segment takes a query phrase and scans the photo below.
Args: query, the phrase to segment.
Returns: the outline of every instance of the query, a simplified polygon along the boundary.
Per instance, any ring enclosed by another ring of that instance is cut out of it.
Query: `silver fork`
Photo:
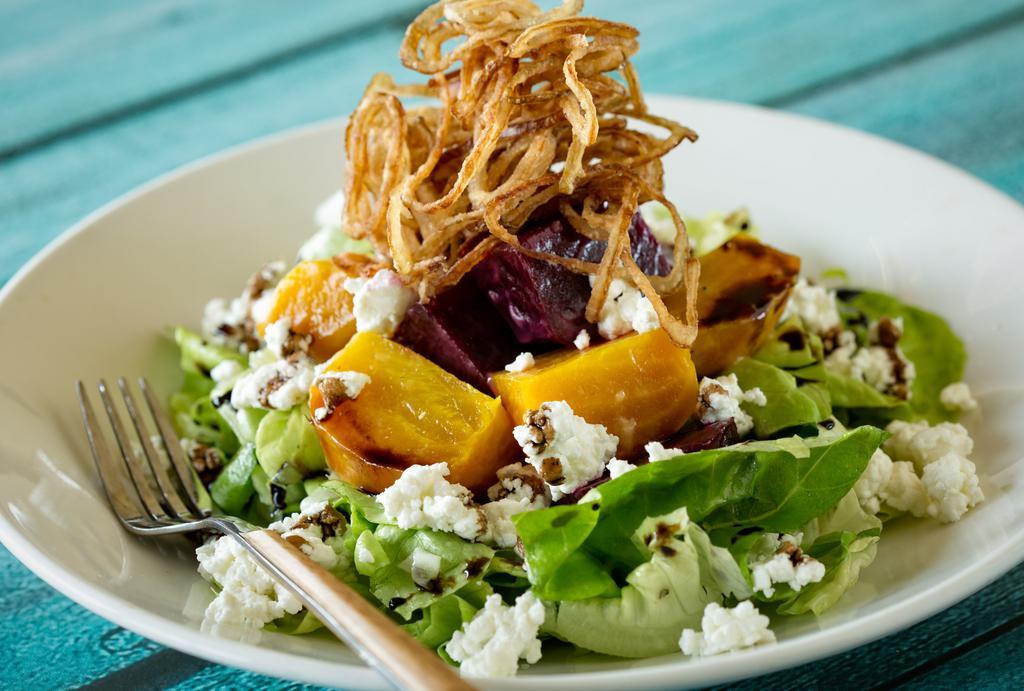
[[[431,651],[424,647],[370,603],[274,531],[256,529],[235,518],[213,515],[199,507],[193,473],[170,421],[144,378],[137,382],[161,443],[159,451],[149,435],[151,428],[125,378],[117,379],[125,409],[139,445],[135,447],[105,381],[99,381],[98,389],[119,453],[113,454],[81,381],[77,382],[76,389],[89,445],[108,501],[122,525],[133,534],[153,536],[215,530],[236,540],[278,581],[292,591],[323,624],[398,688],[420,691],[439,689],[465,690],[474,688]]]

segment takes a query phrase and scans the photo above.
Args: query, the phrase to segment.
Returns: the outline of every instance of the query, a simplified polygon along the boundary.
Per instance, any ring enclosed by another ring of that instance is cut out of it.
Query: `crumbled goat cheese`
[[[925,517],[928,513],[929,499],[926,488],[914,469],[914,464],[908,461],[893,461],[890,476],[880,496],[884,504],[900,512],[906,512],[917,517]]]
[[[437,579],[440,573],[441,565],[441,557],[418,547],[413,552],[410,562],[410,573],[414,582],[420,587],[426,589]]]
[[[250,278],[242,295],[230,301],[220,298],[213,299],[205,305],[202,323],[202,335],[207,341],[249,352],[255,351],[259,346],[259,339],[255,330],[255,324],[264,320],[268,302],[272,302],[274,289],[285,269],[285,263],[280,261],[267,264]]]
[[[969,509],[985,499],[979,485],[975,464],[966,458],[951,452],[926,466],[921,474],[921,480],[925,487],[929,498],[928,514],[941,522],[947,523],[958,521]]]
[[[243,374],[234,385],[231,395],[231,405],[238,410],[245,407],[284,410],[306,402],[314,377],[314,369],[312,363],[304,358],[295,361],[285,360],[277,360],[257,367]]]
[[[296,354],[307,354],[313,338],[306,334],[299,334],[292,330],[291,318],[284,317],[267,325],[264,331],[264,339],[267,349],[279,358],[288,358]]]
[[[313,417],[317,422],[321,422],[329,417],[340,404],[348,400],[354,400],[371,381],[370,377],[364,373],[353,371],[328,371],[317,374],[313,382],[322,396],[323,404],[314,410]]]
[[[740,603],[735,608],[726,608],[715,602],[708,603],[704,611],[701,624],[702,632],[697,632],[691,629],[685,629],[682,633],[679,643],[682,653],[691,656],[708,656],[775,642],[775,636],[769,627],[770,623],[768,617],[761,615],[751,601],[747,600]]]
[[[557,499],[602,475],[608,461],[614,456],[618,443],[618,438],[608,432],[604,426],[587,423],[583,418],[574,414],[570,406],[563,401],[544,402],[538,410],[529,411],[524,417],[524,424],[514,427],[513,434],[526,455],[526,461],[534,466],[550,487],[553,498]]]
[[[296,614],[303,606],[291,592],[279,584],[251,557],[249,553],[234,537],[224,536],[206,543],[196,550],[199,574],[220,587],[220,591],[207,608],[202,625],[202,630],[250,641],[257,640],[262,626],[287,614]],[[348,562],[340,532],[344,529],[344,518],[324,501],[304,506],[304,510],[269,526],[323,567],[330,571]]]
[[[885,451],[894,459],[912,461],[919,473],[929,464],[951,452],[967,458],[973,450],[973,442],[967,430],[961,424],[945,422],[932,426],[925,422],[908,422],[897,420],[887,426],[886,430],[891,436],[882,444]]]
[[[787,584],[795,591],[799,591],[808,584],[819,582],[825,577],[825,566],[820,562],[802,553],[799,548],[800,538],[781,534],[777,540],[771,540],[774,551],[750,563],[750,572],[753,582],[754,592],[761,592],[767,597],[773,597],[776,584]],[[777,542],[778,546],[773,545]]]
[[[214,382],[219,383],[223,382],[241,373],[244,369],[242,365],[236,361],[228,359],[221,362],[212,368],[210,372],[210,376]]]
[[[461,485],[450,483],[445,479],[449,472],[447,462],[428,465],[414,465],[405,469],[400,477],[377,497],[387,517],[402,529],[425,528],[454,533],[468,540],[477,539],[486,532],[486,519],[484,513],[474,504],[471,492]]]
[[[701,380],[698,398],[698,417],[704,425],[733,418],[740,436],[744,436],[754,428],[753,418],[741,407],[742,402],[764,407],[768,401],[761,389],[756,387],[744,392],[741,388],[734,373],[713,379],[706,377]]]
[[[973,442],[966,430],[958,424],[946,423],[930,426],[926,422],[914,423],[894,420],[887,429],[891,436],[872,457],[866,470],[854,487],[862,507],[875,514],[884,506],[919,517],[929,516],[943,522],[956,522],[972,507],[984,500],[974,463],[967,459],[973,449]]]
[[[642,204],[639,208],[643,220],[659,243],[669,245],[674,244],[677,234],[677,229],[670,213],[665,205],[655,200]]]
[[[322,501],[306,502],[301,511],[270,524],[269,529],[279,532],[286,540],[297,545],[300,550],[324,568],[330,570],[349,560],[340,541],[330,540],[345,530],[345,518],[329,505],[328,501]]]
[[[826,352],[825,365],[832,372],[864,382],[881,392],[906,400],[911,397],[911,386],[916,375],[916,368],[906,357],[898,344],[903,332],[902,320],[884,317],[870,325],[867,345],[860,347],[853,331],[833,331],[826,341]]]
[[[892,475],[893,463],[890,457],[881,449],[877,449],[872,456],[864,472],[854,486],[854,490],[862,507],[871,514],[877,514],[881,509],[882,497]]]
[[[651,303],[640,290],[621,279],[616,278],[611,281],[605,301],[601,308],[597,325],[599,333],[605,338],[610,340],[633,331],[644,333],[659,328],[660,323]],[[590,280],[592,287],[595,279],[590,276]]]
[[[584,329],[578,333],[573,342],[573,344],[577,350],[584,350],[590,346],[591,340],[590,333]]]
[[[957,412],[968,412],[978,409],[978,403],[973,396],[967,383],[963,382],[957,382],[944,387],[940,393],[940,401],[944,408],[950,411]]]
[[[266,624],[287,614],[295,614],[301,610],[302,604],[295,595],[272,579],[270,575],[260,567],[245,549],[234,537],[224,536],[198,547],[196,551],[200,575],[219,586],[220,590],[206,609],[201,627],[203,631],[248,641],[257,641],[260,636],[260,629]]]
[[[513,548],[518,541],[518,535],[511,517],[520,513],[536,509],[544,508],[550,504],[550,497],[543,480],[532,466],[522,463],[514,463],[498,469],[498,483],[488,489],[488,497],[492,500],[480,506],[487,520],[487,529],[482,541],[493,543],[502,548]]]
[[[505,370],[509,372],[522,372],[533,367],[535,364],[534,356],[528,352],[523,352],[516,357],[513,362],[505,366]]]
[[[391,336],[402,321],[408,309],[416,300],[416,293],[404,285],[400,277],[393,271],[385,269],[377,272],[370,278],[351,278],[344,280],[344,289],[353,295],[353,311],[356,321],[356,327],[359,332],[369,331]]]
[[[783,317],[783,321],[793,316],[798,316],[808,330],[817,334],[825,334],[840,327],[840,319],[837,306],[835,291],[809,283],[805,278],[800,277],[791,292]]]
[[[608,462],[607,467],[610,477],[613,480],[632,470],[636,469],[637,466],[627,461],[614,458]]]
[[[541,601],[528,591],[517,598],[513,607],[503,605],[500,595],[489,595],[484,606],[460,631],[455,632],[445,647],[447,654],[460,665],[460,673],[467,677],[510,677],[516,675],[520,658],[532,665],[541,659],[541,643],[537,636],[539,629],[545,618],[545,610]]]
[[[659,442],[655,441],[646,444],[644,448],[650,462],[657,462],[667,460],[677,457],[683,453],[679,449],[667,448]]]

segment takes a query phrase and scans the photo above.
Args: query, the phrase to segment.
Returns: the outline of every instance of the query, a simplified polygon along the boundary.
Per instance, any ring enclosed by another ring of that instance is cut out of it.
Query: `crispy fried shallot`
[[[700,265],[691,256],[684,222],[664,195],[661,157],[685,140],[696,141],[694,131],[648,112],[630,57],[638,50],[636,29],[624,24],[580,16],[583,0],[566,0],[547,12],[528,0],[445,0],[428,7],[409,26],[399,54],[405,66],[430,77],[423,85],[397,85],[387,74],[374,76],[349,122],[345,142],[347,157],[344,231],[353,237],[367,239],[425,299],[456,283],[498,243],[514,245],[529,256],[595,277],[586,317],[595,321],[614,277],[631,282],[650,299],[666,332],[681,346],[690,346],[696,334],[695,298]],[[668,276],[645,276],[631,257],[628,227],[639,205],[655,199],[668,207],[676,228],[674,267]],[[516,233],[537,213],[559,212],[578,232],[608,244],[599,264],[521,248]],[[681,319],[669,313],[660,296],[684,288],[688,305]],[[409,98],[434,102],[407,106]]]

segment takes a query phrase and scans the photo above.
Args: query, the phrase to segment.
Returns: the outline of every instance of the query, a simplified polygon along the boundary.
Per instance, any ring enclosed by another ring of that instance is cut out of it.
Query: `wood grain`
[[[382,28],[400,29],[423,3],[419,0],[389,0],[385,2],[308,2],[301,5],[270,0],[189,0],[69,2],[62,0],[0,4],[0,27],[18,27],[0,40],[0,90],[6,103],[18,103],[16,108],[0,108],[0,155],[75,130],[85,124],[99,124],[180,97],[211,89],[228,80],[243,78],[269,65],[293,59]]]

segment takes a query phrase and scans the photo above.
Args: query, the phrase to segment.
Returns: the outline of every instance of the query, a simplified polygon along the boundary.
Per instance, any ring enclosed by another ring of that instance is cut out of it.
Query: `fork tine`
[[[167,472],[166,465],[162,456],[158,454],[152,443],[146,424],[139,413],[134,396],[129,388],[126,380],[121,376],[117,381],[122,394],[126,409],[138,436],[146,459],[161,492],[163,501],[171,511],[172,517],[179,518],[189,517],[190,512],[182,501],[179,487],[171,479]]]
[[[111,452],[82,382],[76,381],[76,390],[85,429],[91,452],[95,461],[102,486],[109,502],[120,520],[127,525],[129,521],[143,517],[143,511],[137,502],[131,500],[130,490],[125,486],[123,473],[116,470],[117,463]]]
[[[115,408],[109,393],[109,388],[104,380],[100,380],[98,387],[101,400],[104,406],[124,463],[127,467],[129,475],[143,506],[150,517],[157,521],[163,518],[165,512],[151,486],[142,467],[137,453],[132,447],[128,436],[122,423],[120,415]]]
[[[185,492],[186,504],[198,515],[205,515],[209,513],[199,507],[195,486],[195,482],[191,466],[184,457],[179,440],[168,417],[152,392],[145,378],[140,377],[137,382],[158,430],[159,434],[172,465]]]

